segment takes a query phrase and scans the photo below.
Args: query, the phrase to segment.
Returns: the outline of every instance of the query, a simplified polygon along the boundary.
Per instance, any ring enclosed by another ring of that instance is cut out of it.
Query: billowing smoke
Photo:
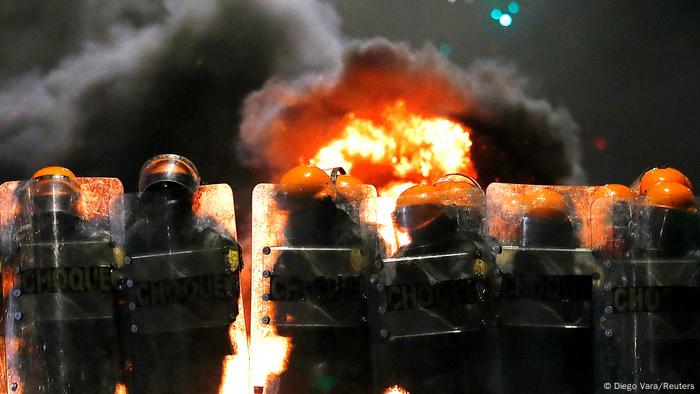
[[[259,88],[272,74],[293,78],[304,72],[321,70],[337,66],[341,51],[338,29],[339,20],[331,6],[312,0],[185,0],[102,2],[84,0],[47,5],[43,2],[13,2],[2,8],[2,20],[15,24],[4,29],[5,42],[16,41],[18,45],[4,46],[0,91],[0,174],[6,179],[26,178],[39,166],[56,163],[70,166],[80,175],[116,176],[124,179],[127,190],[134,190],[139,167],[145,159],[156,153],[175,152],[188,156],[196,163],[207,180],[245,185],[251,181],[236,157],[237,131],[241,102],[248,93]]]
[[[341,68],[292,80],[272,80],[261,90],[248,97],[245,103],[241,137],[251,151],[250,159],[253,165],[271,167],[277,172],[308,160],[340,133],[343,121],[348,113],[372,115],[372,109],[381,108],[399,99],[405,100],[408,106],[423,113],[449,117],[472,128],[472,156],[480,181],[487,184],[495,180],[534,183],[556,183],[580,180],[583,175],[580,163],[578,128],[566,110],[554,107],[546,101],[530,97],[526,91],[526,80],[512,67],[491,61],[479,61],[465,71],[448,62],[431,45],[415,51],[405,44],[395,44],[380,38],[366,42],[355,43],[345,51]]]

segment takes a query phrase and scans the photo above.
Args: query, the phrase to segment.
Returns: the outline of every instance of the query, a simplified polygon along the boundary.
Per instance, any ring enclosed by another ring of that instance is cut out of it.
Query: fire
[[[384,393],[385,394],[411,394],[406,390],[404,389],[397,385],[396,385],[387,389]]]
[[[264,386],[267,381],[282,374],[287,368],[288,357],[291,349],[291,342],[289,338],[275,335],[273,335],[260,339],[256,344],[256,348],[251,360],[251,364],[254,368],[252,377],[253,383],[257,386]]]
[[[448,173],[462,173],[476,178],[476,172],[471,159],[471,129],[459,123],[442,116],[426,115],[410,109],[406,100],[400,99],[372,114],[361,116],[353,112],[346,115],[342,122],[339,136],[320,149],[308,163],[324,168],[342,167],[351,174],[376,186],[381,196],[396,196],[415,183],[429,183]],[[384,241],[387,252],[391,254],[410,241],[406,234],[395,231],[391,215],[396,201],[380,201],[377,205],[377,230]]]
[[[243,304],[242,299],[239,299],[239,315],[235,321],[229,328],[229,336],[236,355],[226,357],[223,361],[223,374],[222,383],[219,389],[219,394],[244,394],[248,392],[250,372],[249,363],[249,355],[247,343],[246,325],[243,310]]]
[[[118,383],[115,387],[115,389],[114,394],[127,394],[127,390],[125,384],[123,383]]]
[[[346,115],[341,123],[341,131],[337,139],[331,141],[319,150],[309,162],[322,168],[341,167],[359,178],[376,185],[382,195],[396,195],[411,183],[429,182],[447,173],[458,172],[475,177],[476,173],[471,158],[471,130],[465,126],[443,116],[427,115],[411,110],[406,100],[400,99],[373,114],[361,116],[353,112]]]

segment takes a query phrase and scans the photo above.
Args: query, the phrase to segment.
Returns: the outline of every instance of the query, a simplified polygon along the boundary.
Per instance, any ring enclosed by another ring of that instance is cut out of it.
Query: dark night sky
[[[396,40],[405,40],[417,46],[427,41],[439,46],[445,42],[451,46],[450,60],[465,67],[477,58],[491,57],[514,63],[530,81],[530,88],[535,96],[545,98],[556,105],[566,107],[580,126],[584,155],[584,165],[591,183],[630,183],[645,167],[663,164],[680,166],[697,183],[700,178],[700,159],[697,154],[700,143],[700,118],[697,107],[700,100],[700,1],[562,1],[520,0],[521,8],[510,27],[504,28],[488,16],[493,7],[506,8],[509,1],[421,0],[333,0],[343,20],[342,29],[346,36],[364,38],[380,35]],[[607,139],[607,149],[595,149],[595,140],[600,137]]]

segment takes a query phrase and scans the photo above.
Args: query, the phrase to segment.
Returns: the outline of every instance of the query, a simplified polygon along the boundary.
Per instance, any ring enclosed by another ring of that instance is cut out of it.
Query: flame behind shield
[[[387,389],[384,393],[385,394],[411,394],[406,390],[404,389],[397,385],[396,385]]]

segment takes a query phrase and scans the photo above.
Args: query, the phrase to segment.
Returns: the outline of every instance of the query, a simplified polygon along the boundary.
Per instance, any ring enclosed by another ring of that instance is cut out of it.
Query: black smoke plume
[[[241,137],[251,151],[250,164],[281,171],[315,155],[318,150],[340,134],[338,125],[347,114],[384,106],[398,99],[405,99],[411,107],[430,114],[447,116],[472,128],[472,156],[480,181],[485,184],[495,181],[550,184],[580,181],[583,176],[580,160],[578,127],[566,110],[554,107],[546,101],[528,96],[527,82],[513,67],[492,61],[478,61],[468,69],[461,69],[445,59],[430,45],[418,50],[381,39],[352,44],[345,51],[341,68],[293,80],[272,80],[261,90],[249,96],[245,102]]]

